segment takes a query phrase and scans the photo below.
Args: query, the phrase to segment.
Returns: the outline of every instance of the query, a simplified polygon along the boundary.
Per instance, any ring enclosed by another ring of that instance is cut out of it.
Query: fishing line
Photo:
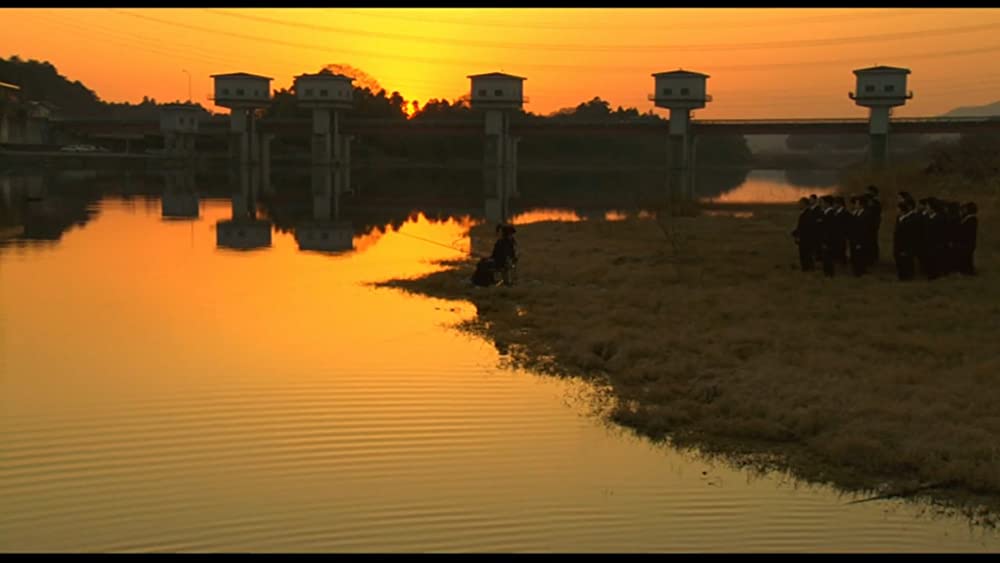
[[[451,245],[429,239],[422,237],[405,233],[400,231],[396,231],[395,234],[402,235],[446,248],[465,254],[466,251],[457,248]]]

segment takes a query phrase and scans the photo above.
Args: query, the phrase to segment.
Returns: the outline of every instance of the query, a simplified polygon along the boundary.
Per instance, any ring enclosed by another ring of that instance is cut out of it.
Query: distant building
[[[270,83],[272,78],[268,77],[240,72],[242,73],[216,74],[211,76],[214,80],[214,101],[216,105],[229,108],[242,109],[258,108],[267,106],[270,100]]]
[[[870,160],[877,168],[884,164],[889,154],[889,140],[890,119],[892,108],[904,105],[908,99],[912,98],[912,93],[907,91],[907,77],[910,73],[910,69],[885,66],[875,66],[856,70],[856,89],[848,95],[859,106],[869,108]]]
[[[471,81],[471,108],[476,109],[520,109],[527,100],[523,95],[523,83],[527,78],[498,72],[467,76]]]
[[[22,90],[17,85],[0,82],[0,143],[13,144],[51,144],[50,122],[57,106],[43,101],[32,101],[24,100]]]
[[[195,152],[195,142],[202,110],[199,105],[191,104],[178,103],[162,105],[160,111],[160,129],[164,137],[164,151],[169,154],[188,155]]]
[[[9,83],[0,82],[0,143],[12,143],[23,136],[19,127],[26,117],[24,109],[21,102],[22,94],[20,87]]]
[[[21,88],[18,86],[10,83],[0,82],[0,103],[8,103],[20,101],[21,97]]]
[[[706,92],[706,82],[709,76],[701,73],[679,69],[679,70],[663,72],[653,74],[655,89],[654,94],[649,97],[657,107],[672,109],[697,109],[704,108],[706,103],[712,99]]]
[[[255,125],[256,121],[253,110],[265,108],[270,104],[270,83],[273,78],[247,73],[214,74],[214,101],[216,105],[230,109],[230,129],[233,134],[230,138],[230,154],[233,159],[243,165],[255,164],[269,161],[269,144],[270,136],[261,136]]]
[[[325,108],[334,109],[351,109],[353,102],[353,78],[325,70],[315,74],[305,74],[296,76],[294,86],[297,100],[302,107],[321,109]]]
[[[200,106],[193,104],[178,103],[174,104],[165,104],[160,107],[160,127],[162,132],[197,133],[200,117],[203,110]]]
[[[907,91],[907,76],[911,71],[905,68],[882,66],[874,66],[853,71],[856,76],[856,88],[854,92],[849,93],[849,97],[855,101],[857,105],[865,107],[891,107],[904,105],[907,99],[912,98],[912,93]]]
[[[52,136],[51,123],[57,109],[56,105],[43,101],[27,101],[28,109],[28,116],[26,132],[24,142],[28,144],[53,144]]]

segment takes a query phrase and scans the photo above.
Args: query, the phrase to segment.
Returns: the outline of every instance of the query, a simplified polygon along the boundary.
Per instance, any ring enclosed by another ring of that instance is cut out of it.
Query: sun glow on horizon
[[[0,40],[0,56],[50,61],[68,79],[81,81],[105,100],[138,102],[145,96],[164,101],[187,99],[189,72],[194,100],[216,110],[208,99],[213,73],[242,71],[273,76],[272,89],[289,88],[294,76],[333,64],[349,65],[378,81],[388,94],[397,91],[407,100],[406,113],[413,116],[412,100],[454,99],[468,92],[468,74],[502,70],[527,77],[524,94],[532,101],[525,109],[543,115],[599,97],[613,105],[650,110],[651,73],[674,68],[694,69],[710,75],[708,89],[714,100],[697,113],[700,118],[823,117],[862,117],[864,112],[843,95],[853,86],[852,69],[877,63],[911,67],[914,96],[898,115],[935,115],[961,105],[979,105],[995,101],[1000,74],[990,73],[992,60],[1000,53],[1000,9],[721,9],[555,9],[436,9],[244,8],[204,9],[4,8],[5,31]]]

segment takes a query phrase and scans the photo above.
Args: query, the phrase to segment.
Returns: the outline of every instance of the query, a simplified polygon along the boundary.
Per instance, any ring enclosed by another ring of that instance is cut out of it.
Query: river
[[[0,551],[97,552],[446,551],[559,552],[742,551],[997,551],[1000,534],[899,500],[849,504],[856,497],[775,474],[760,475],[656,444],[607,423],[599,414],[600,396],[587,384],[509,369],[493,344],[451,328],[475,313],[471,304],[416,297],[367,283],[435,271],[437,260],[459,257],[469,249],[468,228],[478,215],[364,207],[365,191],[347,203],[287,198],[282,185],[226,198],[226,188],[211,182],[82,174],[72,178],[7,178],[3,184],[3,239],[0,246]],[[823,186],[793,186],[773,171],[753,173],[728,193],[729,201],[792,199]],[[519,209],[520,222],[586,215],[570,206]],[[623,212],[609,208],[593,216],[617,219]]]

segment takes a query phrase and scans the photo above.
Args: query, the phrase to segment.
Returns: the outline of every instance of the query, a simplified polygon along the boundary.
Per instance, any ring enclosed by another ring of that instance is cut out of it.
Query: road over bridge
[[[868,119],[769,119],[765,120],[692,120],[691,125],[693,136],[734,134],[743,135],[821,134],[827,135],[850,134],[869,134]],[[340,121],[341,133],[358,136],[452,135],[463,136],[478,136],[483,134],[484,126],[482,120],[419,120],[361,119],[346,117]],[[600,134],[629,135],[668,135],[668,122],[637,120],[612,122],[515,122],[511,124],[511,134],[524,137]],[[110,119],[68,119],[53,121],[53,128],[82,136],[101,138],[137,138],[161,135],[159,121]],[[968,118],[898,118],[891,121],[890,128],[891,134],[932,134],[989,131],[1000,132],[1000,117],[972,117]],[[311,119],[266,119],[259,120],[259,131],[285,136],[308,136],[311,132]],[[199,124],[199,136],[226,136],[229,132],[228,117],[217,117]]]

